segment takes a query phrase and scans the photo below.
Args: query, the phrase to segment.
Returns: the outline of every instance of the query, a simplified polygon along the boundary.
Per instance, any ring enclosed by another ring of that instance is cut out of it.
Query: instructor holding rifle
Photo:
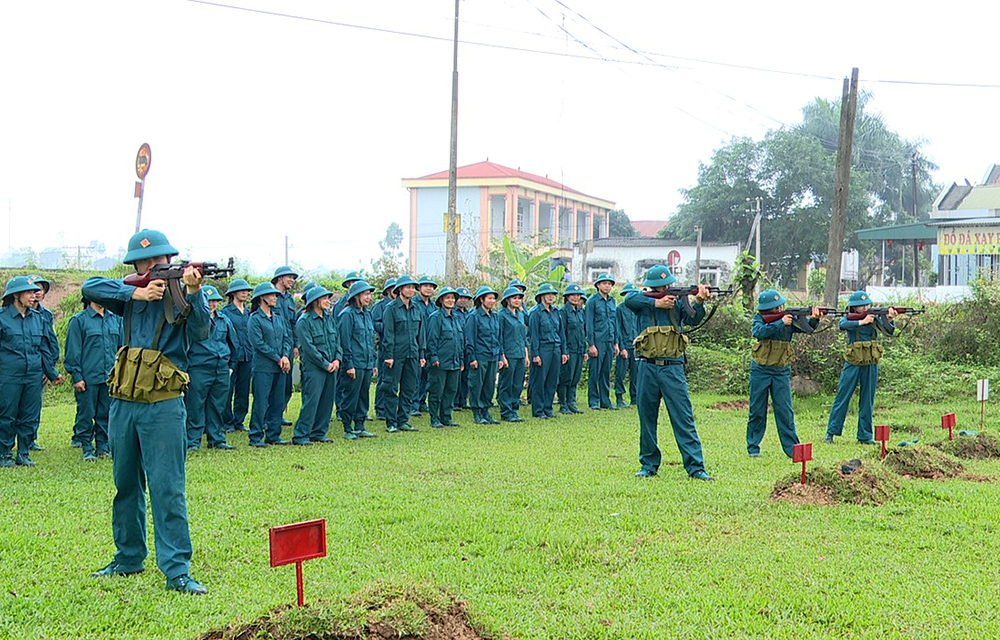
[[[148,484],[153,517],[156,562],[167,579],[167,589],[199,595],[208,591],[189,575],[192,551],[185,497],[186,416],[183,394],[190,380],[186,373],[188,345],[208,337],[209,309],[202,287],[203,272],[195,266],[164,268],[178,252],[161,232],[144,229],[131,237],[124,262],[133,266],[140,277],[124,281],[98,277],[89,278],[83,285],[83,296],[123,316],[123,338],[109,382],[110,407],[109,437],[113,460],[113,475],[117,491],[113,502],[112,525],[117,552],[110,564],[90,575],[97,577],[133,575],[143,571],[143,563],[147,555],[145,489]],[[171,282],[158,278],[144,282],[146,276],[153,276],[168,272]]]

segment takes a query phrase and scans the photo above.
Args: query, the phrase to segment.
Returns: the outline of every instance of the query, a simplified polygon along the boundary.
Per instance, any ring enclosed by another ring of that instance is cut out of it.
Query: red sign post
[[[804,443],[802,444],[797,444],[793,446],[793,462],[802,464],[801,484],[805,485],[807,483],[806,478],[806,465],[807,461],[812,460],[812,443]]]
[[[954,413],[943,414],[941,421],[941,428],[949,430],[949,440],[953,440],[953,430],[956,425],[956,414]]]
[[[881,457],[884,459],[886,455],[886,443],[890,438],[890,425],[875,425],[875,440],[881,442]]]
[[[327,556],[326,541],[326,524],[325,519],[320,519],[282,526],[269,529],[270,557],[270,566],[275,567],[296,563],[297,601],[299,607],[304,606],[304,590],[303,585],[302,562],[306,560]]]

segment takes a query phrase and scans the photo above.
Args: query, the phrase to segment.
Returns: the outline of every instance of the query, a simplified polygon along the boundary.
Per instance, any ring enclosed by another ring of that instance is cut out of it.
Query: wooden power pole
[[[851,165],[851,158],[856,112],[858,81],[858,68],[853,68],[850,80],[844,78],[842,98],[838,151],[836,163],[835,186],[829,233],[828,256],[824,300],[824,305],[833,307],[837,306],[840,283],[841,266],[845,232]]]
[[[918,207],[917,200],[918,196],[917,183],[917,164],[916,153],[911,153],[911,190],[913,219],[916,223],[918,219]],[[919,287],[919,267],[918,260],[919,256],[918,243],[915,239],[913,245],[914,250],[913,273],[913,286]]]
[[[446,235],[446,276],[449,282],[454,283],[458,275],[458,227],[459,223],[457,212],[457,140],[458,118],[458,41],[459,19],[459,0],[455,0],[455,10],[453,56],[452,96],[450,140],[450,153],[448,191],[448,211],[445,217]]]

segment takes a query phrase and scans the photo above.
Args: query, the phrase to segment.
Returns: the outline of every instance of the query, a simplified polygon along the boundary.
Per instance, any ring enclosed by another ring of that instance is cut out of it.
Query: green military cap
[[[477,301],[481,298],[487,295],[491,294],[495,295],[499,295],[497,291],[486,285],[482,285],[476,291],[473,299]]]
[[[445,286],[438,292],[434,300],[436,305],[440,307],[442,303],[442,298],[446,295],[450,294],[455,296],[457,301],[458,294],[457,290],[450,287]]]
[[[354,281],[346,295],[348,303],[355,297],[361,293],[374,290],[376,288],[365,281],[361,279]]]
[[[765,311],[773,309],[786,303],[787,301],[777,290],[769,289],[761,292],[758,298],[758,302],[757,311]]]
[[[225,299],[223,297],[214,286],[208,285],[202,287],[208,301],[215,300],[221,301]]]
[[[502,304],[502,302],[516,296],[524,296],[524,291],[517,287],[513,285],[509,285],[503,292],[500,300]]]
[[[229,283],[227,290],[227,295],[231,295],[241,291],[252,291],[252,288],[246,280],[242,279],[236,279]]]
[[[535,301],[539,302],[541,297],[547,294],[556,294],[558,293],[552,284],[548,283],[543,283],[535,295]]]
[[[395,289],[396,282],[396,278],[388,278],[384,284],[382,290],[383,296],[387,292]]]
[[[37,274],[32,274],[27,276],[30,283],[37,285],[47,294],[51,286],[49,281],[42,276]]]
[[[331,296],[334,294],[320,285],[314,284],[305,294],[305,306],[307,307],[314,302],[319,299],[326,296]]]
[[[574,294],[583,296],[584,292],[582,288],[579,284],[573,283],[567,286],[563,293],[563,297],[565,298],[570,295],[574,295]]]
[[[663,265],[655,265],[648,270],[643,283],[643,287],[652,287],[667,286],[676,282],[676,278],[671,274],[669,268]]]
[[[528,288],[526,284],[519,279],[515,278],[508,283],[507,288],[512,288],[510,287],[518,288],[522,293],[526,292],[527,288]]]
[[[179,253],[167,240],[166,236],[158,231],[145,229],[133,235],[128,242],[128,250],[122,262],[126,264],[133,264],[139,260],[161,256],[175,256]]]
[[[609,282],[613,284],[615,283],[614,279],[606,272],[603,272],[598,275],[597,279],[595,279],[594,284],[595,286],[600,283],[605,281]]]
[[[429,276],[425,275],[420,277],[417,283],[418,287],[425,285],[432,285],[435,289],[439,285]]]
[[[634,283],[630,282],[624,285],[620,293],[621,293],[623,297],[627,297],[629,294],[638,292],[639,290],[637,286]]]
[[[411,276],[407,275],[401,275],[396,279],[395,288],[396,292],[403,287],[408,285],[412,285],[416,286],[417,282]]]
[[[252,293],[252,301],[262,296],[270,294],[281,294],[271,283],[263,282],[255,286]]]
[[[467,298],[471,299],[473,297],[471,291],[466,287],[457,287],[456,291],[458,298]]]
[[[272,284],[276,282],[278,278],[288,275],[298,278],[298,274],[288,266],[279,266],[275,271],[270,281]]]
[[[346,275],[341,285],[346,289],[350,289],[351,284],[357,281],[363,280],[363,278],[360,271],[349,271]]]
[[[7,283],[3,294],[3,298],[7,298],[9,296],[27,291],[37,291],[42,289],[39,286],[29,281],[29,277],[24,275],[12,277]]]
[[[872,300],[865,291],[859,290],[852,293],[848,301],[848,307],[863,306],[872,304]]]

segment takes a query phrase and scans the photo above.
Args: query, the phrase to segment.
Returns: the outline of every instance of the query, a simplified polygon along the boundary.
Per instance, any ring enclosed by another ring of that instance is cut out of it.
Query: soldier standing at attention
[[[114,366],[115,359],[121,340],[121,318],[100,305],[83,298],[83,310],[70,319],[67,329],[64,364],[74,389],[77,409],[73,440],[82,447],[83,460],[90,461],[109,456],[108,426],[110,399],[108,392],[107,379]]]
[[[416,282],[408,274],[397,278],[396,286],[397,298],[387,305],[383,319],[384,349],[381,353],[383,372],[387,377],[386,414],[387,432],[394,433],[401,431],[419,431],[408,423],[412,402],[419,379],[420,370],[425,364],[425,327],[422,314],[412,299],[416,294]]]
[[[339,318],[340,314],[346,306],[348,302],[350,288],[355,282],[363,280],[360,271],[352,271],[347,274],[342,282],[342,285],[345,291],[344,295],[340,296],[333,306],[333,318]]]
[[[474,297],[475,310],[467,321],[465,333],[465,344],[466,360],[471,368],[470,379],[470,402],[476,424],[500,424],[489,413],[496,385],[498,367],[504,366],[501,356],[499,315],[493,310],[497,300],[497,292],[486,285],[479,287]]]
[[[389,278],[383,286],[381,299],[373,305],[371,312],[376,340],[376,363],[382,362],[380,355],[383,338],[383,322],[385,306],[395,298],[395,278]],[[385,376],[381,374],[379,369],[376,365],[374,376],[376,376],[375,409],[375,420],[385,420],[385,402],[386,390],[384,382]]]
[[[501,356],[506,366],[500,370],[497,395],[501,421],[518,422],[524,421],[518,413],[520,406],[520,396],[524,383],[524,378],[528,360],[527,351],[527,327],[523,308],[524,294],[518,287],[510,286],[505,290],[501,299],[500,324]]]
[[[254,447],[264,447],[268,444],[285,445],[291,442],[282,439],[282,405],[284,400],[285,380],[290,374],[291,367],[292,339],[288,332],[288,326],[277,309],[279,291],[267,282],[256,285],[252,295],[252,307],[248,328],[254,350],[252,378],[253,404],[250,423],[249,444]]]
[[[250,341],[248,326],[250,311],[246,303],[252,289],[245,279],[235,279],[227,287],[227,296],[229,303],[221,309],[221,313],[228,318],[234,329],[237,339],[237,349],[233,362],[233,372],[230,378],[229,398],[225,408],[225,417],[226,431],[246,431],[244,424],[249,408],[249,399],[253,352],[253,347]]]
[[[33,300],[33,308],[40,312],[43,318],[45,325],[43,336],[43,352],[48,359],[48,367],[54,370],[59,361],[60,347],[59,342],[54,330],[54,314],[42,304],[45,297],[50,290],[51,282],[39,275],[33,274],[28,276],[28,281],[39,287]],[[30,450],[35,451],[43,450],[41,446],[37,444],[37,436],[38,426],[36,422],[31,444]],[[47,382],[56,384],[61,383],[62,377],[58,378],[59,382],[46,377]]]
[[[875,444],[873,428],[873,410],[878,374],[878,365],[884,349],[878,342],[878,330],[875,323],[889,336],[895,332],[894,318],[898,315],[894,308],[889,308],[887,319],[868,314],[862,320],[848,320],[846,315],[840,319],[839,328],[847,334],[847,348],[845,354],[845,361],[839,381],[837,393],[829,417],[825,441],[832,445],[834,436],[842,435],[843,427],[851,398],[855,389],[859,387],[857,441],[862,444]],[[849,298],[848,311],[852,313],[866,312],[871,305],[871,300],[865,291],[855,291]]]
[[[635,344],[635,353],[639,360],[638,410],[640,425],[640,470],[635,474],[638,478],[656,476],[661,460],[661,454],[657,442],[657,424],[660,400],[665,404],[684,467],[691,478],[701,480],[714,480],[705,470],[701,443],[697,433],[684,370],[684,354],[689,338],[681,333],[683,325],[697,325],[705,316],[704,301],[712,296],[706,285],[699,285],[694,306],[695,316],[690,318],[674,296],[664,296],[657,299],[641,294],[626,297],[623,303],[636,313],[638,334]],[[661,292],[676,280],[665,265],[657,265],[648,270],[643,286]]]
[[[294,431],[292,442],[297,445],[309,445],[314,442],[330,442],[327,436],[333,412],[339,371],[342,358],[338,326],[332,315],[331,292],[318,285],[310,288],[305,294],[305,305],[303,313],[296,325],[297,341],[300,346],[301,364],[301,407]]]
[[[202,287],[202,274],[190,265],[183,271],[184,301],[170,300],[164,280],[154,280],[141,288],[103,277],[92,277],[83,284],[83,296],[123,317],[123,348],[119,351],[108,389],[112,398],[109,417],[109,432],[116,492],[112,510],[112,525],[117,554],[107,566],[91,575],[99,577],[141,573],[146,555],[146,486],[150,494],[157,565],[166,576],[168,589],[199,595],[207,593],[206,588],[190,576],[191,543],[185,496],[186,416],[182,390],[190,380],[186,373],[188,345],[208,337],[209,309]],[[124,260],[140,274],[148,273],[156,264],[167,264],[177,253],[161,232],[144,229],[131,237]],[[190,312],[173,325],[165,322],[165,304],[190,305]]]
[[[768,398],[770,394],[780,442],[784,452],[788,457],[792,456],[793,446],[799,443],[795,426],[790,380],[792,351],[791,341],[794,334],[803,331],[792,324],[792,315],[785,315],[769,323],[764,322],[763,312],[780,312],[787,301],[777,290],[769,289],[760,293],[758,300],[758,311],[752,319],[752,336],[758,341],[753,345],[750,378],[750,400],[747,428],[747,446],[749,455],[757,458],[760,454],[760,445],[766,429]],[[819,310],[813,307],[809,324],[815,329],[819,320]]]
[[[607,273],[601,273],[595,282],[598,292],[587,300],[585,308],[585,326],[590,359],[589,366],[588,405],[592,410],[603,409],[617,410],[610,400],[610,379],[612,359],[618,355],[615,302],[610,294],[615,282]]]
[[[562,364],[568,363],[568,357],[562,343],[560,318],[557,311],[552,305],[557,294],[555,289],[550,283],[544,283],[540,288],[535,297],[537,304],[531,315],[529,322],[530,349],[532,364],[532,376],[535,380],[532,389],[531,403],[533,416],[542,419],[555,418],[553,403]]]
[[[271,281],[272,286],[278,291],[277,302],[274,310],[285,325],[287,334],[292,342],[292,348],[289,354],[290,364],[298,357],[298,351],[294,336],[295,323],[297,319],[297,307],[292,291],[298,274],[288,266],[281,266],[276,269]],[[284,388],[281,414],[283,417],[292,394],[293,386],[290,367],[283,379]],[[281,426],[290,426],[292,422],[281,417]]]
[[[458,298],[454,313],[457,319],[463,328],[463,332],[469,317],[472,311],[472,294],[468,288],[459,286],[456,290]],[[455,403],[455,410],[463,410],[467,408],[469,396],[469,378],[470,368],[464,358],[464,347],[461,356],[463,367],[460,373],[458,390]]]
[[[633,342],[636,336],[636,316],[627,306],[621,304],[616,306],[616,325],[618,336],[619,351],[615,363],[615,390],[618,409],[636,405],[637,397],[636,385],[637,381],[637,362],[631,352]],[[630,282],[625,285],[621,292],[623,299],[638,292],[637,286]],[[629,404],[624,403],[626,374],[628,378]]]
[[[431,314],[435,308],[433,301],[434,293],[438,286],[433,279],[425,275],[418,280],[418,296],[414,298],[415,305],[423,314],[424,327],[427,327],[427,323]],[[428,411],[427,400],[427,389],[429,369],[425,366],[421,371],[418,386],[410,415],[418,416],[423,412]]]
[[[583,363],[588,359],[585,329],[585,315],[582,288],[577,284],[569,284],[563,294],[564,305],[559,309],[561,338],[568,360],[561,366],[558,387],[560,413],[566,414],[583,413],[577,406],[577,390],[582,374]]]
[[[338,318],[341,348],[343,353],[342,366],[344,370],[339,383],[344,389],[345,404],[342,415],[346,439],[376,436],[365,429],[369,405],[371,381],[375,364],[375,335],[374,326],[369,308],[374,287],[362,280],[353,283],[347,295],[348,303]]]
[[[444,286],[436,296],[435,303],[438,308],[429,318],[427,331],[428,391],[428,404],[430,413],[431,427],[459,426],[452,418],[452,410],[457,392],[460,373],[463,367],[464,337],[463,326],[456,316],[455,309],[457,298],[456,290]]]
[[[207,435],[207,445],[209,449],[234,450],[234,446],[227,444],[224,429],[225,406],[229,395],[230,379],[238,347],[239,339],[227,316],[218,312],[218,304],[224,299],[213,286],[207,285],[203,287],[210,310],[209,336],[203,340],[191,343],[188,350],[188,373],[191,381],[185,396],[185,405],[187,413],[187,451],[198,450],[203,435]]]

